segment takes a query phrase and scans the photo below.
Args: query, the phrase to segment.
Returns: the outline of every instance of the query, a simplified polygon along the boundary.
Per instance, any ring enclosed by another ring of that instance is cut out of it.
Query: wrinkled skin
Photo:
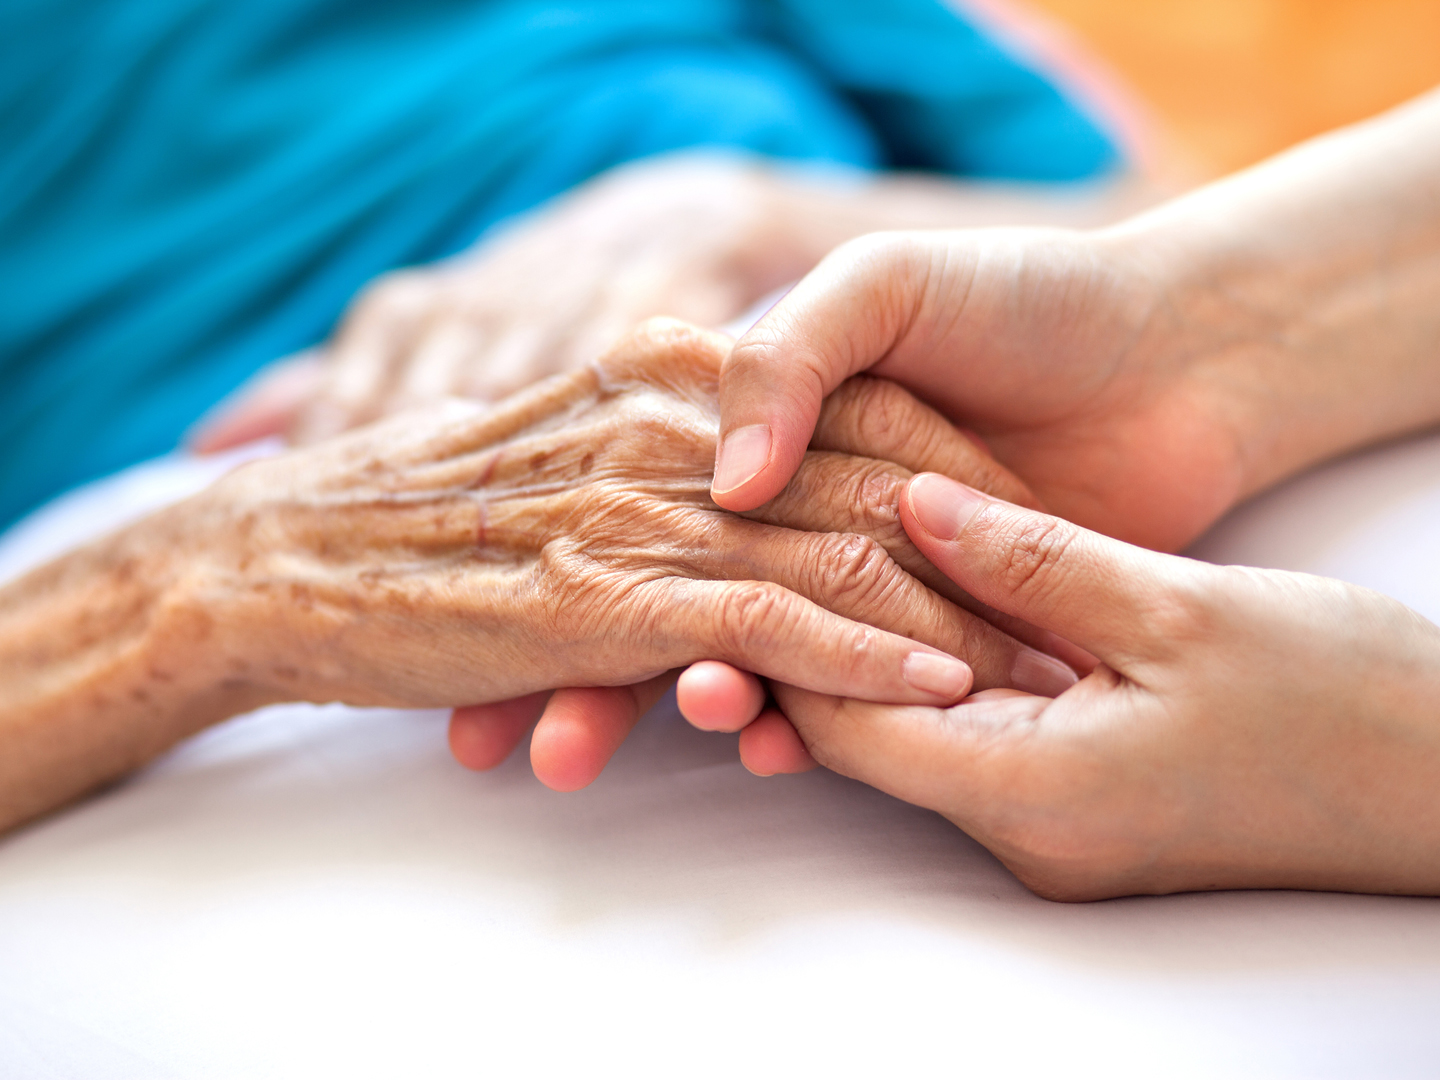
[[[985,686],[1005,682],[1019,650],[1012,640],[923,587],[890,558],[872,523],[864,494],[901,484],[907,473],[890,464],[830,453],[813,454],[789,495],[752,522],[716,509],[707,496],[716,422],[715,379],[729,339],[657,320],[587,371],[546,383],[492,411],[457,401],[425,423],[408,418],[296,455],[239,469],[209,494],[236,529],[229,545],[219,541],[206,560],[216,589],[237,585],[228,604],[245,622],[275,623],[274,604],[284,603],[306,656],[324,658],[322,683],[307,683],[304,694],[375,704],[442,704],[504,697],[556,685],[621,684],[702,656],[744,656],[774,672],[850,670],[869,695],[916,695],[898,676],[910,644],[836,617],[832,612],[965,656],[985,671]],[[861,401],[857,398],[829,426],[839,440]],[[891,515],[889,542],[912,552]]]
[[[5,586],[0,619],[0,825],[29,817],[132,768],[207,723],[269,701],[342,701],[356,705],[457,706],[523,697],[557,686],[641,686],[652,698],[666,670],[709,657],[846,698],[940,704],[957,700],[974,686],[1011,685],[1017,669],[1042,686],[1069,686],[1074,673],[959,606],[971,601],[928,569],[897,523],[893,500],[910,473],[903,465],[855,455],[876,429],[933,435],[914,444],[915,461],[985,478],[1018,499],[1026,493],[972,445],[896,387],[862,381],[839,396],[789,496],[748,520],[715,507],[708,494],[718,418],[715,387],[729,338],[655,320],[585,371],[549,381],[494,408],[456,402],[240,468],[201,494]],[[584,745],[555,747],[555,767],[580,752],[582,772],[596,772],[624,733],[611,725]],[[929,575],[931,589],[901,565]]]

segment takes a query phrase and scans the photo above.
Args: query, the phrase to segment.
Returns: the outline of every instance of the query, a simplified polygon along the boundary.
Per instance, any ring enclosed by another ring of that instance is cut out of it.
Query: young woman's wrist
[[[1239,470],[1237,500],[1247,497],[1304,468],[1352,446],[1354,436],[1317,420],[1315,404],[1337,396],[1331,373],[1307,351],[1314,344],[1295,332],[1296,322],[1304,319],[1303,290],[1285,266],[1208,229],[1204,217],[1193,220],[1167,209],[1164,213],[1146,214],[1095,234],[1097,242],[1130,274],[1146,282],[1152,305],[1142,336],[1145,362],[1164,378],[1173,380],[1208,425],[1231,447]]]

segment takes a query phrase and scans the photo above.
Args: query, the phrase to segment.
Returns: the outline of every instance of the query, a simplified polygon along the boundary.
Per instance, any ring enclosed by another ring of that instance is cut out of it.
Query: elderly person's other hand
[[[196,497],[6,586],[0,622],[0,826],[12,824],[110,779],[213,720],[271,700],[337,700],[359,705],[452,706],[520,697],[554,686],[634,684],[710,656],[819,691],[874,700],[949,703],[972,688],[972,664],[983,685],[1013,684],[1017,671],[1046,686],[1073,681],[1069,670],[966,612],[901,569],[874,535],[799,531],[853,518],[848,508],[866,489],[904,482],[896,466],[834,452],[814,455],[801,471],[795,504],[750,521],[715,508],[708,495],[717,423],[716,380],[730,339],[662,321],[648,325],[587,371],[550,381],[493,409],[465,403],[400,418],[315,447],[243,467]],[[853,412],[830,425],[843,442]],[[903,534],[891,517],[889,541],[898,551]]]
[[[449,395],[493,401],[544,377],[589,363],[642,320],[663,314],[704,326],[719,326],[807,271],[837,243],[875,229],[1020,221],[1100,222],[1150,197],[1140,181],[1047,197],[999,187],[931,178],[808,171],[741,157],[689,152],[624,165],[509,223],[452,260],[381,276],[357,297],[331,343],[274,366],[200,426],[195,445],[207,451],[286,431],[296,442],[308,442]]]
[[[1355,586],[1300,574],[1211,565],[1145,551],[973,491],[935,474],[912,479],[900,507],[905,529],[929,559],[982,602],[1077,641],[1102,660],[1091,674],[1053,700],[1014,691],[986,690],[949,709],[875,705],[778,686],[777,697],[815,757],[827,766],[943,814],[990,849],[1030,888],[1049,898],[1076,900],[1131,894],[1248,887],[1440,894],[1440,710],[1440,629],[1395,601]]]

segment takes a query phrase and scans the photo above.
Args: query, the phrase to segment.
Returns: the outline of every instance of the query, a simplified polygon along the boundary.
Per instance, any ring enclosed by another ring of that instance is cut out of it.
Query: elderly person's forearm
[[[185,570],[197,536],[185,520],[185,510],[167,512],[49,564],[0,589],[0,830],[57,806],[135,768],[211,722],[280,698],[228,666],[224,627],[187,588]]]

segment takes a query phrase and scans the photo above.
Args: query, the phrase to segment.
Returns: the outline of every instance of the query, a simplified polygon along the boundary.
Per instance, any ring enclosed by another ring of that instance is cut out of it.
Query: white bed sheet
[[[938,818],[828,773],[759,780],[736,764],[734,739],[691,731],[667,701],[649,715],[597,784],[580,794],[553,794],[530,777],[523,752],[493,774],[468,774],[447,759],[443,714],[286,705],[239,718],[200,736],[126,784],[0,842],[0,1077],[344,1077],[817,1075],[1418,1077],[1440,1075],[1440,901],[1263,891],[1062,905],[1033,898],[982,849]],[[1316,471],[1234,513],[1194,548],[1200,557],[1330,574],[1381,589],[1440,620],[1440,435],[1382,448]],[[204,480],[226,464],[175,459],[144,467],[53,507],[0,541],[0,577]]]

